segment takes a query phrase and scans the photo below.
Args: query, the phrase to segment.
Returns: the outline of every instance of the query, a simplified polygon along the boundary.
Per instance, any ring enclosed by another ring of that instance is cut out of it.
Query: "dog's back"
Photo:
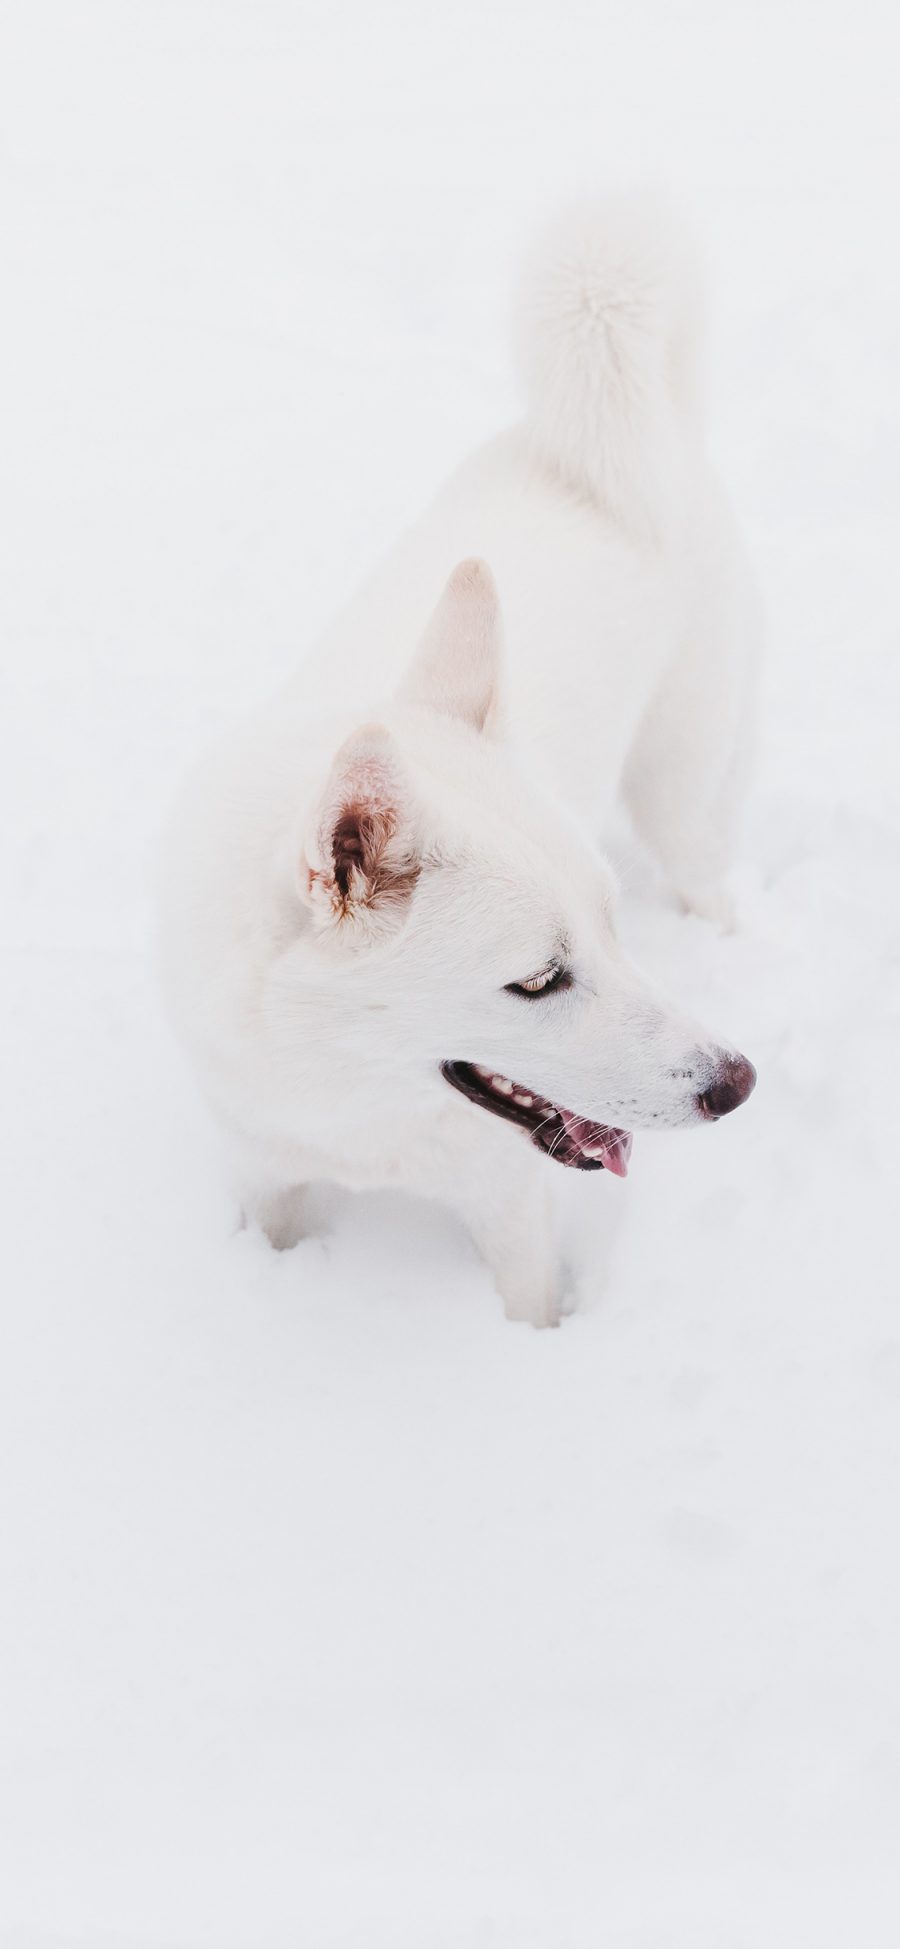
[[[555,790],[562,790],[597,830],[617,791],[649,701],[690,626],[696,598],[696,562],[728,549],[718,493],[711,486],[703,452],[700,404],[700,307],[693,249],[662,202],[633,194],[580,206],[557,221],[534,250],[521,279],[514,313],[514,346],[525,397],[525,418],[463,461],[419,520],[364,583],[314,652],[310,669],[317,691],[338,701],[350,691],[374,707],[392,689],[418,639],[439,589],[456,560],[476,555],[489,560],[500,590],[509,646],[508,697],[510,726]]]

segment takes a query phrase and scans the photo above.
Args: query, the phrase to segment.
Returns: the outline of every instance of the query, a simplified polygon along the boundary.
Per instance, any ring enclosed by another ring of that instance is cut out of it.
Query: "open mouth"
[[[467,1098],[526,1130],[535,1146],[563,1165],[583,1170],[605,1169],[620,1177],[625,1178],[633,1140],[630,1132],[594,1123],[482,1066],[463,1062],[444,1062],[441,1066],[444,1077]]]

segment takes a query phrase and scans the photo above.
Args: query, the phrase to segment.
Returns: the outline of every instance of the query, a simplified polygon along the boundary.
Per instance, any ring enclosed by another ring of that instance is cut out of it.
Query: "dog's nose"
[[[756,1072],[752,1064],[742,1056],[727,1056],[720,1062],[710,1086],[697,1097],[702,1114],[708,1119],[717,1120],[740,1106],[752,1092],[756,1082]]]

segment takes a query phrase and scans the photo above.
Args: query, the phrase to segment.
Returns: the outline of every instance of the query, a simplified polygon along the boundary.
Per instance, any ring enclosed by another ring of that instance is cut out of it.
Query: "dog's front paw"
[[[561,1277],[555,1267],[546,1266],[538,1272],[534,1267],[523,1265],[513,1267],[505,1266],[500,1270],[495,1269],[495,1279],[503,1304],[506,1318],[511,1321],[529,1324],[537,1328],[559,1326],[564,1309]]]
[[[244,1223],[256,1224],[277,1252],[290,1251],[308,1234],[307,1192],[305,1186],[290,1186],[263,1195],[257,1194],[244,1198],[242,1207]]]

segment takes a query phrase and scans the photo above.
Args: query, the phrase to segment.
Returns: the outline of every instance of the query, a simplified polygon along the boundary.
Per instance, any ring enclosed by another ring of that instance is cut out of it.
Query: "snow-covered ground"
[[[896,1261],[900,814],[898,810],[898,337],[896,64],[889,5],[463,0],[439,9],[405,0],[150,0],[5,7],[0,82],[2,493],[4,1144],[0,1388],[0,1942],[7,1949],[892,1949],[900,1938],[900,1318]],[[713,279],[711,427],[758,560],[770,624],[764,750],[736,881],[743,928],[728,940],[658,904],[640,861],[627,859],[626,933],[653,973],[754,1056],[761,1078],[751,1106],[716,1130],[636,1141],[630,1184],[559,1179],[583,1235],[582,1311],[554,1335],[509,1328],[475,1254],[446,1215],[394,1199],[334,1200],[324,1236],[283,1257],[232,1224],[207,1123],[160,1020],[150,964],[153,848],[175,781],[214,726],[285,674],[335,603],[459,454],[515,411],[505,343],[506,284],[522,237],[561,189],[650,171],[680,190],[704,239]],[[593,1198],[622,1200],[623,1217],[606,1286],[590,1239]]]

